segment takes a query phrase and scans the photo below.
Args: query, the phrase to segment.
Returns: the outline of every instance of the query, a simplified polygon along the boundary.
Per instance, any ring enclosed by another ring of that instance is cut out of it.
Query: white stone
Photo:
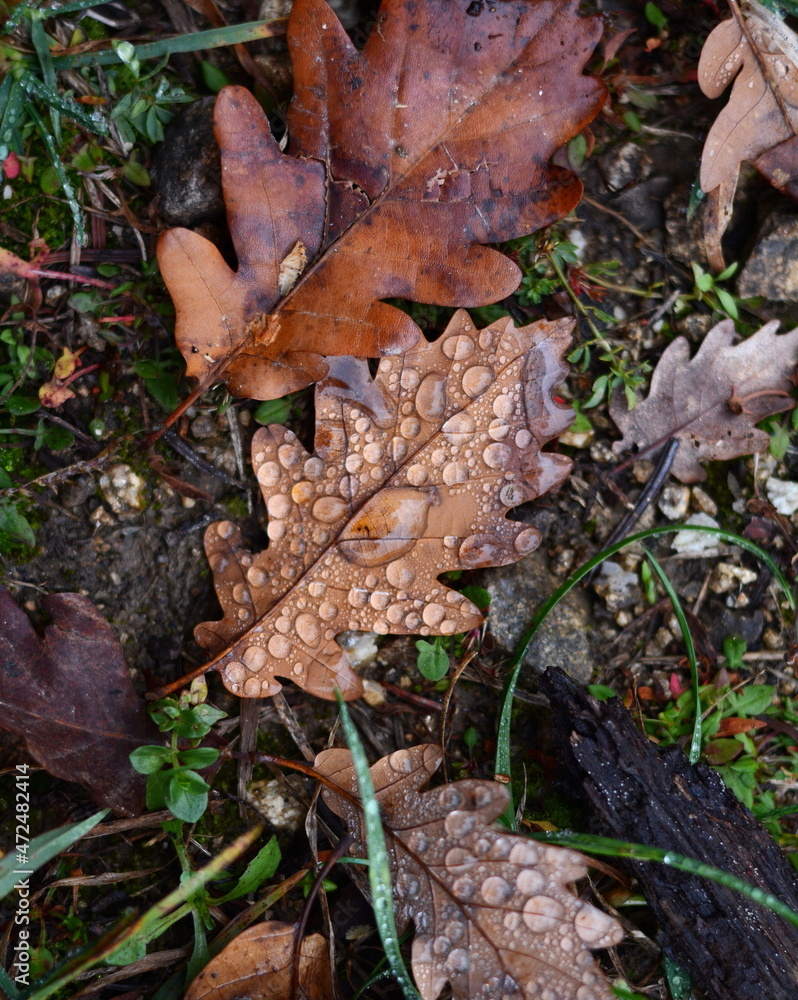
[[[681,484],[671,484],[665,487],[657,504],[659,510],[665,517],[672,521],[679,521],[687,516],[690,504],[691,492],[689,487]]]
[[[601,566],[601,571],[594,585],[595,592],[605,600],[608,610],[613,613],[633,604],[640,598],[639,582],[637,574],[623,569],[620,564],[611,560],[605,560]]]
[[[798,509],[798,482],[776,479],[771,477],[767,479],[765,487],[768,498],[778,512],[786,516],[792,516]]]
[[[128,465],[123,463],[116,463],[100,476],[100,487],[104,497],[114,512],[120,514],[132,511],[142,510],[146,504],[145,480]]]
[[[717,551],[718,545],[718,538],[710,533],[683,530],[676,533],[671,546],[679,554],[692,557],[702,557]],[[721,527],[716,520],[706,513],[698,513],[691,516],[685,523],[689,525],[697,525],[717,528]]]
[[[253,783],[248,790],[247,797],[254,807],[276,828],[293,831],[300,829],[304,822],[305,813],[299,800],[289,796],[277,779]],[[297,783],[298,791],[302,787]]]

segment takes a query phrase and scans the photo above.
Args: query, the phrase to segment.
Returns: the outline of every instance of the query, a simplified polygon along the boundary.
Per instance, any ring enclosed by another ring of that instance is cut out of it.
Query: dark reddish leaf
[[[115,633],[88,598],[75,594],[56,594],[45,598],[41,606],[53,618],[40,639],[6,589],[0,589],[0,726],[25,739],[30,754],[54,776],[85,785],[97,802],[125,815],[135,815],[143,811],[143,778],[131,769],[129,753],[142,744],[160,742],[160,735],[149,719],[143,700],[135,692]]]
[[[616,454],[636,446],[640,455],[653,455],[673,436],[681,442],[670,471],[684,483],[695,483],[707,477],[700,463],[711,460],[727,460],[766,449],[770,436],[755,425],[769,415],[791,409],[795,402],[790,396],[798,354],[798,328],[781,336],[776,333],[778,322],[769,323],[747,339],[735,344],[736,335],[733,321],[727,319],[709,331],[692,361],[688,341],[680,336],[664,352],[654,372],[648,397],[629,410],[622,391],[612,397],[610,415],[625,437],[613,446]]]
[[[404,351],[415,343],[420,330],[405,313],[379,300],[392,296],[459,308],[498,302],[517,287],[521,274],[512,260],[483,245],[521,236],[566,215],[579,201],[582,185],[572,173],[549,164],[550,157],[593,119],[603,102],[604,86],[581,72],[601,33],[598,20],[578,17],[576,0],[501,0],[470,16],[471,0],[384,0],[365,51],[357,52],[325,0],[295,0],[288,31],[296,91],[288,112],[289,153],[282,154],[254,97],[240,87],[225,88],[217,100],[214,129],[221,148],[225,200],[238,266],[233,272],[214,245],[191,231],[175,228],[160,238],[159,262],[177,309],[176,338],[192,376],[212,376],[221,372],[232,392],[256,398],[273,398],[317,380],[327,371],[322,355],[372,357]]]

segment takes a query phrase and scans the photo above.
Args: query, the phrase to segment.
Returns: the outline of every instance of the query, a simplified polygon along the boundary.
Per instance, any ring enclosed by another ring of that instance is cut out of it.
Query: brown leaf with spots
[[[131,767],[128,754],[143,744],[160,742],[160,733],[148,717],[144,701],[135,692],[118,641],[111,627],[88,598],[75,594],[54,594],[43,599],[42,608],[53,618],[40,639],[23,611],[17,607],[7,590],[0,588],[0,727],[25,739],[29,752],[51,775],[85,785],[99,804],[110,807],[122,815],[138,815],[144,808],[144,778]]]
[[[220,373],[233,393],[261,399],[276,397],[318,380],[328,370],[322,356],[349,355],[366,358],[401,353],[418,341],[419,329],[406,313],[380,300],[393,296],[450,307],[480,306],[503,299],[517,288],[521,272],[510,259],[485,245],[524,235],[565,216],[578,202],[583,186],[571,172],[549,164],[550,157],[595,117],[604,100],[604,84],[581,73],[602,31],[598,19],[578,17],[578,0],[508,0],[484,5],[465,0],[383,0],[373,32],[362,53],[356,50],[325,0],[295,0],[287,30],[296,90],[288,112],[289,149],[283,155],[255,98],[241,87],[225,87],[217,101],[213,126],[221,149],[225,204],[238,263],[234,272],[213,244],[188,229],[172,229],[161,237],[157,257],[176,306],[176,338],[192,376],[211,379]]]
[[[698,81],[706,97],[718,98],[733,80],[732,95],[710,130],[703,151],[700,176],[701,188],[709,197],[705,218],[705,233],[709,260],[714,269],[720,271],[725,267],[720,241],[730,221],[741,161],[751,161],[777,187],[790,191],[790,180],[798,169],[795,144],[790,142],[798,133],[798,38],[778,16],[753,0],[747,0],[740,8],[735,0],[730,0],[733,17],[724,21],[711,32],[704,45],[698,66]],[[780,146],[784,147],[777,154],[769,152]]]
[[[688,341],[680,336],[667,347],[654,371],[648,397],[629,411],[623,392],[616,392],[610,404],[610,415],[624,436],[612,446],[616,454],[636,447],[639,457],[652,457],[674,436],[680,443],[671,470],[683,483],[694,483],[707,479],[701,462],[715,460],[728,460],[767,449],[770,435],[754,426],[765,417],[791,409],[795,403],[790,394],[798,356],[798,329],[778,336],[778,321],[770,322],[750,337],[736,344],[735,324],[728,319],[710,329],[692,361]]]
[[[327,941],[319,934],[308,935],[300,944],[299,992],[292,993],[292,980],[296,926],[276,921],[266,921],[249,927],[236,937],[201,971],[188,988],[184,1000],[238,1000],[243,997],[253,1000],[334,1000]]]
[[[460,309],[437,342],[423,342],[400,357],[384,358],[372,380],[367,362],[349,358],[330,359],[330,375],[316,387],[316,453],[309,455],[291,431],[277,424],[258,430],[252,442],[253,467],[266,501],[270,546],[255,556],[245,550],[239,530],[227,520],[210,526],[204,540],[224,618],[197,627],[197,641],[217,655],[213,662],[231,693],[247,697],[268,697],[280,690],[279,675],[320,697],[332,699],[336,683],[347,699],[358,697],[363,687],[334,636],[349,629],[395,634],[448,635],[480,626],[484,618],[475,604],[437,580],[443,572],[513,563],[540,544],[539,529],[506,518],[508,510],[562,483],[570,470],[570,459],[540,449],[570,425],[574,412],[551,397],[567,371],[563,359],[574,321],[540,321],[518,329],[508,317],[476,331],[468,314]]]
[[[398,751],[372,765],[371,773],[384,824],[390,861],[397,929],[401,933],[413,922],[412,970],[422,1000],[434,1000],[449,981],[455,1000],[518,1000],[535,997],[550,1000],[610,1000],[613,994],[588,949],[615,946],[624,936],[618,921],[573,895],[573,883],[587,875],[586,859],[571,850],[540,844],[491,823],[506,810],[508,791],[497,782],[469,779],[421,792],[440,764],[444,754],[439,746],[428,744]],[[359,793],[350,751],[335,748],[317,755],[315,769],[354,796]],[[322,794],[326,804],[342,817],[355,840],[351,855],[367,857],[361,810],[347,798],[325,787]]]

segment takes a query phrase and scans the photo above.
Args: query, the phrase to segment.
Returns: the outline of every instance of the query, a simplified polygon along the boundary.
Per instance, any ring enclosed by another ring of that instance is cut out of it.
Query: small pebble
[[[351,666],[355,669],[368,665],[376,658],[378,651],[377,642],[380,636],[374,632],[346,631],[337,636],[337,642],[346,653]]]
[[[623,569],[620,564],[611,560],[605,560],[601,567],[601,571],[594,585],[594,590],[605,601],[607,608],[611,613],[615,613],[626,607],[634,604],[640,597],[639,581],[637,574]]]
[[[602,441],[599,441],[592,445],[590,452],[590,457],[593,462],[605,464],[616,461],[616,457],[609,445]]]
[[[105,499],[116,515],[144,509],[146,501],[144,479],[135,472],[128,464],[119,463],[110,467],[100,478],[100,487]]]
[[[249,787],[247,798],[268,820],[275,828],[293,831],[298,831],[304,823],[305,812],[301,804],[297,799],[288,796],[280,782],[275,780],[256,782]]]
[[[670,484],[665,487],[657,504],[659,511],[667,518],[672,521],[678,521],[686,517],[690,506],[691,491],[689,487],[681,484]]]
[[[579,432],[568,430],[562,433],[559,439],[561,444],[576,448],[586,448],[592,441],[594,437],[594,430],[591,428],[590,430]]]
[[[782,638],[781,631],[773,628],[768,628],[764,630],[762,638],[763,643],[766,648],[771,651],[777,651],[782,649],[784,644]]]
[[[694,486],[692,489],[691,504],[694,511],[701,513],[705,513],[714,517],[718,514],[718,506],[710,496],[699,486]]]
[[[386,703],[386,698],[385,691],[382,685],[374,681],[367,679],[363,679],[363,698],[370,707],[375,708],[382,706]]]
[[[765,487],[768,498],[778,512],[787,516],[793,515],[798,509],[798,482],[781,480],[769,477],[766,482]]]
[[[757,573],[750,569],[721,561],[714,568],[709,584],[709,589],[715,594],[727,593],[741,586],[754,582],[757,578]]]
[[[654,471],[654,463],[646,459],[642,459],[633,463],[631,470],[632,475],[636,482],[643,484],[647,483]]]
[[[214,437],[219,433],[219,429],[216,420],[208,414],[201,414],[191,423],[191,432],[193,437],[198,440],[208,439]]]
[[[718,538],[710,533],[683,530],[676,533],[671,546],[673,550],[683,555],[693,557],[703,557],[718,550]],[[719,528],[718,522],[708,514],[698,513],[689,517],[685,523],[689,525],[698,525]]]

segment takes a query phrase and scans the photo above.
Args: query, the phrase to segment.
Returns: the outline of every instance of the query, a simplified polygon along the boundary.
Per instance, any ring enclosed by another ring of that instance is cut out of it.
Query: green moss
[[[232,520],[240,520],[246,517],[248,512],[246,500],[242,497],[237,495],[225,502],[225,506]]]

